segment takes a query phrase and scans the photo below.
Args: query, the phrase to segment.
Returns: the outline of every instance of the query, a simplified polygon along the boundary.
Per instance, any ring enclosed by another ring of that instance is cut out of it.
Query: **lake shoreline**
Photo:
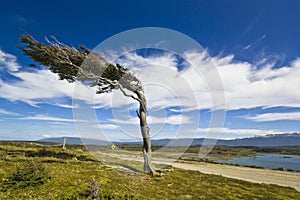
[[[214,163],[225,164],[237,166],[244,166],[254,168],[260,168],[276,170],[289,171],[295,171],[299,172],[300,170],[300,156],[295,155],[281,154],[272,154],[268,153],[270,154],[260,154],[256,156],[255,156],[233,157],[233,158],[226,160],[220,160],[214,161]]]

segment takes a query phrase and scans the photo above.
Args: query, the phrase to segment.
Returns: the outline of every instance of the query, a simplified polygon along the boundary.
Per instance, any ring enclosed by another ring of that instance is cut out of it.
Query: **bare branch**
[[[132,95],[126,93],[123,87],[120,85],[120,89],[124,96],[133,98],[135,100],[142,104],[142,101],[136,97]]]

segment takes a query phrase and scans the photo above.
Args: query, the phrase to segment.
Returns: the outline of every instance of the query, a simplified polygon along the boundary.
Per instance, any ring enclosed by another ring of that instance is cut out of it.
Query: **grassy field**
[[[178,147],[174,146],[164,147],[165,148],[161,151],[162,147],[158,146],[154,146],[152,147],[153,151],[153,155],[158,154],[163,157],[170,158],[174,157],[173,158],[180,160],[191,161],[212,162],[220,160],[225,160],[230,159],[234,157],[250,156],[254,156],[258,155],[258,153],[254,148],[250,147],[251,148],[243,147],[234,147],[220,146],[216,146],[204,157],[206,158],[200,158],[198,154],[201,148],[201,146],[191,146],[187,148],[187,147],[178,146]],[[141,151],[141,147],[140,145],[132,144],[122,144],[124,145],[119,145],[117,146],[123,150],[125,150],[131,152],[135,152],[140,153]]]
[[[227,178],[220,176],[203,174],[198,172],[175,169],[162,176],[151,177],[141,172],[135,172],[123,169],[121,170],[106,166],[92,157],[85,149],[84,147],[79,145],[69,146],[64,151],[60,146],[23,142],[0,142],[0,199],[91,199],[300,199],[300,193],[294,189],[280,186],[263,184],[258,184]],[[193,149],[189,149],[188,153],[192,153]],[[216,153],[222,149],[215,149]]]

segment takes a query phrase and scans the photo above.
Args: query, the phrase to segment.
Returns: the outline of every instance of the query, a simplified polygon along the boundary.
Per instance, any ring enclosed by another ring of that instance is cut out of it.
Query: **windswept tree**
[[[116,90],[120,90],[124,96],[131,98],[139,103],[139,111],[137,111],[137,116],[139,117],[141,134],[143,139],[143,145],[142,149],[144,157],[144,171],[151,174],[155,172],[151,162],[151,145],[149,129],[147,122],[147,106],[146,99],[141,81],[128,69],[118,64],[113,64],[106,61],[103,56],[83,46],[77,48],[68,46],[56,40],[50,41],[47,38],[47,43],[43,43],[36,40],[31,36],[24,34],[20,39],[20,41],[26,44],[23,46],[17,46],[22,50],[24,54],[30,57],[34,61],[44,66],[47,66],[51,72],[58,74],[60,80],[66,80],[71,83],[77,81],[83,82],[86,85],[93,87],[97,87],[97,94],[107,93]]]

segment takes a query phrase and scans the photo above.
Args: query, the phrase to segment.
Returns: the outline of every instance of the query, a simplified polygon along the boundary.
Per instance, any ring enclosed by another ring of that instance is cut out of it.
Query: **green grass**
[[[184,152],[185,153],[181,155],[179,159],[183,160],[200,161],[205,161],[209,162],[210,161],[223,160],[230,159],[234,157],[251,156],[256,156],[257,152],[253,149],[245,147],[235,147],[219,146],[215,146],[208,154],[204,160],[199,158],[198,156],[201,146],[192,146],[188,147],[176,146],[170,146],[168,147],[164,147],[165,152],[164,156],[168,156],[167,153],[172,153],[176,152],[180,153]],[[122,144],[117,147],[123,150],[134,152],[141,152],[141,145],[131,144]],[[154,153],[162,148],[161,146],[153,146],[152,149]]]
[[[264,154],[270,153],[277,154],[300,155],[300,146],[278,147],[262,147],[246,146],[238,147],[240,146],[235,147],[223,146],[216,146],[206,155],[205,159],[201,159],[197,156],[202,146],[192,146],[188,147],[176,146],[172,146],[168,147],[163,147],[165,152],[164,156],[167,157],[169,152],[171,154],[175,152],[181,153],[185,152],[178,158],[182,160],[212,162],[220,160],[225,160],[233,158],[233,157],[256,156],[260,154]],[[133,144],[118,144],[117,147],[123,150],[141,153],[141,145]],[[152,146],[152,150],[154,153],[161,150],[162,146]],[[91,146],[89,149],[94,150]]]
[[[22,142],[0,142],[0,199],[63,199],[90,199],[92,194],[95,193],[95,187],[99,189],[99,198],[108,199],[300,199],[300,193],[294,189],[287,187],[283,187],[274,185],[258,184],[227,178],[215,175],[209,175],[197,172],[175,169],[164,176],[151,177],[141,172],[135,172],[123,170],[122,171],[108,167],[96,160],[87,152],[83,146],[68,146],[66,150],[61,149],[61,147],[48,145]],[[17,184],[24,181],[29,184],[18,186]],[[29,176],[31,168],[35,174],[34,176]],[[8,184],[11,180],[15,181],[14,184]]]

